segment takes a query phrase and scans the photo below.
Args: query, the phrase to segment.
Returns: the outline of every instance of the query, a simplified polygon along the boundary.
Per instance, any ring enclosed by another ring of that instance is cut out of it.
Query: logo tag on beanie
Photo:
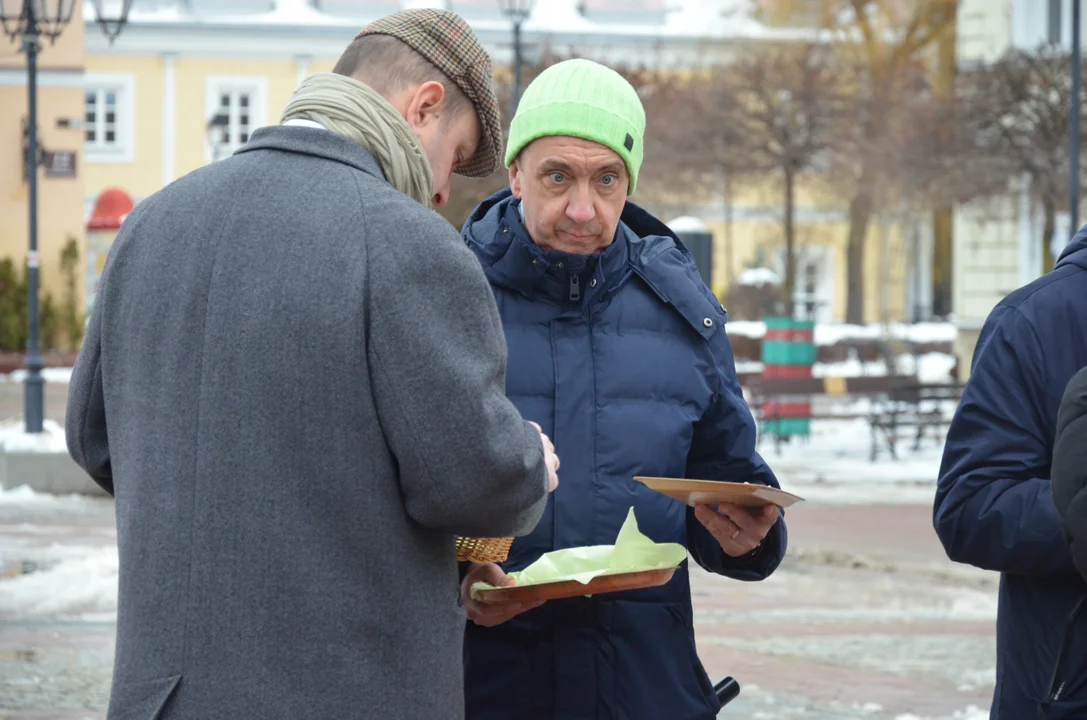
[[[633,148],[634,144],[634,140],[632,136],[628,133],[626,136],[624,143],[624,147],[630,152]]]

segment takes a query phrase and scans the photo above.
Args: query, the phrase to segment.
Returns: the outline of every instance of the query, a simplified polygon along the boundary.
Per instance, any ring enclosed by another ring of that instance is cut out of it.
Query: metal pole
[[[37,183],[38,165],[37,112],[37,58],[39,50],[39,37],[32,1],[25,4],[28,22],[23,41],[27,58],[28,84],[28,141],[27,154],[29,209],[29,250],[27,258],[27,294],[28,330],[26,363],[27,375],[25,386],[25,414],[26,432],[31,433],[42,433],[44,411],[42,370],[43,362],[39,338],[39,287],[38,228],[38,188]]]
[[[1061,43],[1062,0],[1049,0],[1048,7],[1048,19],[1047,35],[1048,43],[1058,47]]]
[[[513,25],[514,76],[513,112],[516,112],[521,96],[522,74],[522,54],[521,31],[521,22],[515,21]]]
[[[1079,230],[1079,169],[1080,147],[1080,124],[1081,58],[1080,40],[1081,6],[1080,0],[1073,0],[1072,5],[1072,83],[1071,120],[1070,177],[1070,229],[1073,234]]]

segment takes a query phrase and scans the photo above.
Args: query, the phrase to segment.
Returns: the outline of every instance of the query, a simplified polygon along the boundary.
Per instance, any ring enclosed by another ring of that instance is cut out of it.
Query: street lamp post
[[[42,376],[43,360],[40,344],[38,224],[38,188],[37,87],[38,57],[43,36],[53,43],[71,20],[78,0],[0,0],[0,20],[4,33],[12,42],[20,41],[27,60],[28,116],[26,158],[28,193],[28,225],[29,245],[27,257],[27,293],[28,333],[26,350],[25,423],[28,434],[42,432],[44,416],[43,380]],[[94,0],[96,20],[112,43],[126,22],[132,0]]]
[[[521,95],[523,54],[522,49],[522,25],[530,15],[534,4],[534,0],[499,0],[500,10],[512,21],[513,39],[513,59],[514,87],[511,116],[517,109]]]
[[[1081,91],[1081,52],[1080,43],[1081,7],[1080,0],[1072,0],[1072,50],[1071,54],[1072,64],[1072,81],[1070,149],[1069,207],[1070,213],[1070,230],[1073,235],[1079,230],[1079,207],[1080,201],[1079,178],[1081,129],[1080,127],[1081,111],[1080,95]]]

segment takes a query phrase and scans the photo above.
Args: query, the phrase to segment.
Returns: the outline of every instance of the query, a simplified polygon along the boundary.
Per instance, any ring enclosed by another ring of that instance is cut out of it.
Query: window
[[[209,77],[207,87],[207,111],[208,137],[207,161],[215,161],[227,157],[247,143],[253,131],[267,123],[267,79],[262,77]]]
[[[133,111],[134,103],[134,81],[132,76],[93,74],[87,73],[84,82],[84,133],[86,157],[88,162],[111,163],[131,163],[134,157]]]
[[[795,318],[820,322],[829,322],[833,319],[834,281],[834,248],[812,243],[798,243],[795,260],[796,264],[793,296]],[[776,258],[780,277],[784,278],[785,272],[784,247],[778,249]]]
[[[810,318],[816,317],[821,307],[820,296],[818,284],[819,280],[819,269],[817,263],[806,259],[800,263],[799,272],[800,276],[797,281],[796,301],[801,317]]]

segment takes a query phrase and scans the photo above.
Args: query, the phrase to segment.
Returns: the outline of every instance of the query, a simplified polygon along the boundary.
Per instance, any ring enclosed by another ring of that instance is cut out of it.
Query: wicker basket
[[[475,538],[457,537],[456,541],[457,553],[457,560],[479,563],[502,562],[506,560],[514,538]]]

